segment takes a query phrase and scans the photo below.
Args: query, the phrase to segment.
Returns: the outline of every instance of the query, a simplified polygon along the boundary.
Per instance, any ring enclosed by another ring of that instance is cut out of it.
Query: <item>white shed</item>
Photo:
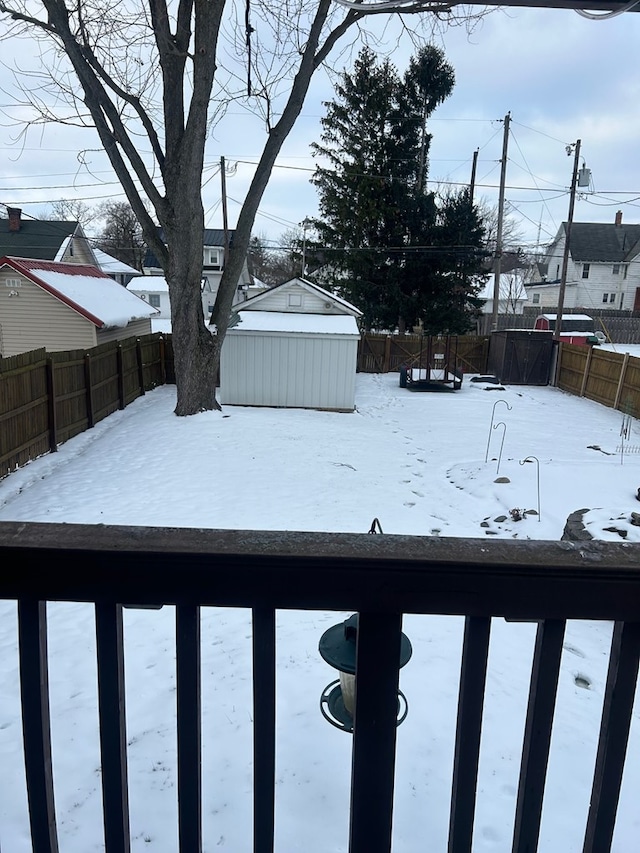
[[[318,409],[334,411],[353,411],[355,407],[355,381],[359,332],[355,318],[362,314],[355,306],[308,281],[298,278],[269,289],[234,307],[235,317],[227,333],[221,353],[221,399],[224,404]]]

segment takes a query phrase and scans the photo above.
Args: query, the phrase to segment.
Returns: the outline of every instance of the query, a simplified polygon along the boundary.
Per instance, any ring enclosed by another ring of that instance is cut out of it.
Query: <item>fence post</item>
[[[144,369],[141,340],[138,338],[136,341],[136,353],[138,373],[138,378],[141,396],[145,395],[144,373]]]
[[[57,423],[54,366],[53,358],[49,357],[46,362],[47,390],[48,415],[50,452],[57,452]]]
[[[166,355],[166,350],[164,337],[161,335],[159,339],[159,355],[160,359],[161,381],[162,385],[166,384],[166,365],[165,361]]]
[[[122,345],[118,343],[116,352],[117,358],[118,384],[119,407],[121,410],[125,408],[125,398],[124,379],[123,356]]]
[[[626,372],[629,359],[629,353],[627,352],[624,356],[619,378],[614,405],[614,409],[618,409]]]
[[[387,374],[390,370],[391,344],[391,337],[388,335],[386,337],[385,346],[383,372]]]
[[[89,353],[87,352],[84,359],[85,389],[87,416],[87,428],[93,428],[95,423],[94,418],[93,393],[92,382],[91,357]]]
[[[585,361],[585,365],[584,369],[580,392],[580,397],[584,397],[586,386],[588,380],[593,350],[593,347],[590,346],[588,350],[587,356]]]

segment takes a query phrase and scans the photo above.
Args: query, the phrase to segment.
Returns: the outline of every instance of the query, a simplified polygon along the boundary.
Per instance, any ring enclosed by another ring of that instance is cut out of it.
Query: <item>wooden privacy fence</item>
[[[414,366],[419,365],[421,353],[426,357],[427,345],[422,335],[393,335],[363,334],[358,349],[358,371],[366,373],[383,373],[399,371],[401,365]],[[489,343],[489,336],[458,336],[456,366],[465,373],[486,373]],[[456,348],[452,345],[452,351]]]
[[[47,353],[44,348],[0,360],[0,478],[48,451],[55,452],[59,444],[91,427],[115,411],[124,408],[144,392],[173,379],[171,344],[162,335],[156,334],[106,343],[90,349]]]
[[[640,359],[626,354],[615,353],[591,347],[561,344],[560,349],[557,385],[561,389],[587,398],[640,418]]]

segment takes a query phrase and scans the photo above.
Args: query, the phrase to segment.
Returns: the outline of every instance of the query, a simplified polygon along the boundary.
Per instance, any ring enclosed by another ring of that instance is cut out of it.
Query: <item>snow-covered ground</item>
[[[640,479],[640,424],[634,419],[621,456],[622,414],[551,388],[511,386],[501,390],[467,381],[456,393],[415,393],[399,388],[397,375],[358,375],[356,413],[237,408],[180,419],[172,415],[176,389],[161,387],[95,427],[0,482],[0,520],[366,532],[375,516],[386,533],[451,536],[559,539],[569,512],[588,506],[587,525],[596,537],[622,541],[608,526],[625,531],[628,543],[640,543],[640,528],[629,524]],[[346,851],[351,740],[322,720],[317,701],[335,674],[316,653],[320,634],[346,614],[278,612],[278,698],[276,832],[278,853]],[[400,678],[411,709],[398,732],[394,852],[445,851],[463,623],[458,617],[405,616],[404,625],[415,652]],[[211,608],[203,611],[203,819],[206,852],[251,850],[251,662],[249,614],[240,610]],[[127,705],[133,850],[173,853],[177,845],[174,613],[169,606],[158,611],[125,612]],[[100,775],[96,715],[95,647],[92,608],[81,604],[53,604],[49,605],[51,702],[58,825],[63,853],[85,853],[102,848]],[[566,636],[539,850],[554,853],[580,852],[589,800],[611,633],[608,623],[570,622]],[[474,852],[509,852],[535,626],[493,620],[485,707]],[[0,843],[3,853],[30,851],[21,748],[14,603],[0,602]],[[640,835],[640,713],[637,699],[613,851],[635,853]],[[538,510],[537,481],[539,463],[541,512],[514,522],[510,509]]]

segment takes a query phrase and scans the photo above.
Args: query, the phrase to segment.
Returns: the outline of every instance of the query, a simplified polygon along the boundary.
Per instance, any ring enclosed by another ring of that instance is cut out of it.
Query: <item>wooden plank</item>
[[[1,423],[15,417],[22,415],[47,402],[48,400],[47,395],[41,395],[41,396],[22,405],[0,414],[0,423]]]
[[[58,849],[55,814],[51,750],[47,650],[46,602],[29,599],[23,599],[18,602],[19,659],[25,766],[33,853],[57,853]]]
[[[629,361],[629,353],[625,353],[618,380],[613,408],[618,410],[627,368]]]
[[[520,773],[513,840],[512,853],[534,853],[537,849],[555,704],[566,620],[546,620],[539,623],[536,637]]]
[[[136,341],[136,356],[138,376],[138,382],[141,396],[145,395],[144,366],[142,347],[139,337]]]
[[[449,853],[471,853],[472,843],[483,709],[491,623],[489,618],[467,617],[465,623],[454,759],[451,809],[448,846]]]
[[[426,613],[480,616],[499,615],[515,618],[580,618],[640,621],[640,562],[635,549],[624,543],[588,541],[576,548],[565,542],[396,535],[373,536],[369,534],[130,527],[0,521],[0,597],[17,599],[29,593],[43,599],[85,601],[134,601],[141,604],[188,603],[215,605]]]
[[[254,836],[253,847],[254,853],[273,853],[275,817],[275,739],[276,689],[275,654],[275,610],[271,608],[254,608],[252,613],[253,677],[253,708],[254,730],[253,755],[254,761]]]
[[[1,456],[0,457],[0,464],[1,464],[26,450],[28,450],[32,447],[45,439],[49,439],[49,432],[48,430],[35,436],[18,446],[13,448],[9,451]],[[43,448],[42,453],[46,452],[46,448]]]
[[[202,848],[201,769],[201,653],[200,630],[200,607],[193,605],[183,605],[176,608],[176,661],[177,683],[177,721],[179,850],[191,853],[201,853]]]
[[[603,853],[611,849],[635,695],[640,654],[640,623],[617,622],[614,627],[593,783],[583,853]]]
[[[56,396],[55,375],[55,368],[53,360],[50,357],[47,361],[48,411],[50,452],[56,452],[58,443],[57,428]]]
[[[117,350],[117,359],[118,381],[118,390],[119,406],[120,410],[124,409],[126,404],[125,395],[125,380],[123,362],[123,352],[122,345],[118,343]]]
[[[85,382],[86,407],[88,428],[92,428],[95,424],[94,413],[92,379],[91,358],[90,354],[86,352],[84,360]]]
[[[98,675],[98,702],[102,771],[103,812],[106,853],[129,853],[130,849],[127,767],[127,751],[125,705],[124,661],[122,605],[107,602],[95,604]]]
[[[389,853],[391,845],[397,715],[400,648],[402,617],[401,613],[381,613],[361,612],[359,616],[356,665],[356,694],[353,741],[349,844],[349,853]]]
[[[579,396],[583,397],[584,396],[588,378],[589,376],[589,371],[592,359],[593,347],[589,347],[589,350],[585,362],[581,386]]]

